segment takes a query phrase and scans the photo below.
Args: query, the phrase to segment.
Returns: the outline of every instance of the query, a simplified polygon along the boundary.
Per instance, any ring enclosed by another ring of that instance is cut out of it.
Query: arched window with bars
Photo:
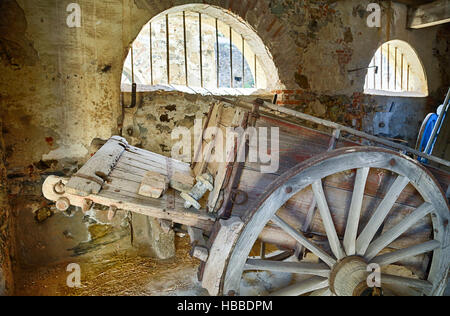
[[[218,9],[211,15],[186,8],[175,10],[170,10],[155,17],[144,26],[132,45],[124,64],[122,78],[122,91],[130,91],[133,83],[137,84],[137,91],[149,91],[157,89],[171,89],[194,93],[202,92],[214,94],[226,94],[243,95],[255,93],[256,91],[273,89],[267,74],[274,73],[275,66],[262,42],[250,28],[244,30],[242,21],[234,21],[235,17]],[[239,23],[236,30],[233,26],[233,22]]]
[[[416,52],[408,43],[398,40],[394,40],[385,43],[378,48],[370,63],[365,80],[365,93],[375,95],[399,96],[412,97],[426,97],[428,94],[428,89],[426,75],[422,64]]]

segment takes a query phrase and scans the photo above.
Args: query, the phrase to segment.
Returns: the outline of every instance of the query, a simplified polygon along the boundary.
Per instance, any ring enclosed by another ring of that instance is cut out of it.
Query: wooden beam
[[[450,22],[450,0],[438,0],[431,3],[422,5],[415,8],[410,8],[408,14],[408,27],[410,28],[417,29],[429,27]]]
[[[300,274],[313,275],[325,277],[329,277],[330,273],[330,268],[326,264],[316,263],[283,262],[266,260],[252,259],[248,259],[244,270],[272,271],[288,273]]]

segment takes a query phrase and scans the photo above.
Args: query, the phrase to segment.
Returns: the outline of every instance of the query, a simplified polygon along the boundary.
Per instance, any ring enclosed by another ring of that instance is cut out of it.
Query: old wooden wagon
[[[222,98],[210,111],[203,128],[216,127],[224,132],[227,127],[278,127],[280,164],[277,172],[261,173],[261,166],[266,165],[260,161],[228,159],[224,162],[210,162],[206,159],[191,165],[131,146],[121,137],[112,137],[71,179],[49,176],[42,189],[46,198],[55,201],[58,210],[66,210],[71,204],[88,211],[95,203],[109,207],[111,217],[118,210],[127,210],[181,225],[191,235],[192,255],[200,259],[199,278],[211,295],[239,295],[241,281],[246,274],[261,271],[290,273],[294,276],[289,285],[274,290],[273,295],[441,295],[446,288],[450,257],[449,210],[448,199],[450,179],[449,162],[384,139],[378,138],[347,127],[258,100],[253,103]],[[155,186],[155,173],[165,177],[161,188],[162,196],[158,198],[141,195],[144,185]],[[245,138],[229,154],[232,158],[248,150],[252,144]],[[205,149],[217,146],[214,136],[203,134],[202,144]],[[417,157],[427,158],[429,165],[419,164]],[[149,170],[154,177],[148,179]]]

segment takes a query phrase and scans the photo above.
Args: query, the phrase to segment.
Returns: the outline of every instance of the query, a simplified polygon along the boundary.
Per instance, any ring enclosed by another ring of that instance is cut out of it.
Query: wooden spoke
[[[326,232],[329,242],[331,248],[335,256],[339,260],[345,257],[345,253],[342,247],[334,225],[328,205],[325,197],[321,179],[312,184],[312,187],[314,194],[321,216]]]
[[[317,290],[311,293],[310,296],[333,296],[333,294],[329,288],[328,287],[326,288],[322,288],[324,289]]]
[[[398,176],[398,177],[392,185],[384,198],[381,202],[373,215],[358,238],[356,244],[356,250],[358,255],[364,255],[370,243],[378,230],[381,226],[386,217],[399,196],[403,190],[409,182],[408,178],[402,176]]]
[[[369,245],[365,254],[366,259],[370,261],[373,258],[383,249],[391,243],[400,236],[421,219],[431,212],[433,210],[433,206],[429,203],[424,203],[412,213],[403,219],[403,220],[388,231],[383,234]]]
[[[252,259],[248,259],[244,270],[256,270],[271,271],[291,273],[300,274],[315,275],[317,276],[328,277],[330,273],[330,270],[328,266],[324,264],[309,263],[289,262],[283,262],[264,260]]]
[[[413,287],[422,290],[423,292],[427,292],[432,289],[432,285],[430,282],[423,280],[404,277],[386,274],[381,274],[381,286],[383,286],[383,284],[387,284],[387,285],[391,284],[397,286]]]
[[[290,235],[296,240],[303,246],[309,250],[325,262],[328,266],[332,267],[337,261],[334,259],[324,251],[309,241],[304,235],[293,228],[279,217],[276,214],[272,219],[272,221]]]
[[[360,168],[357,171],[352,198],[351,204],[348,217],[347,222],[344,239],[344,247],[347,255],[350,256],[355,255],[356,251],[356,243],[357,233],[360,216],[366,183],[370,168]]]
[[[434,240],[417,245],[389,253],[375,257],[371,262],[379,264],[381,266],[388,265],[410,257],[429,252],[434,250],[440,247],[440,242]]]
[[[312,278],[296,284],[287,287],[277,291],[271,294],[271,296],[297,296],[318,290],[328,287],[329,283],[328,279],[320,277],[312,277]]]
[[[283,261],[293,256],[294,255],[294,251],[285,251],[281,253],[279,253],[279,254],[264,258],[267,260],[276,261],[278,262]]]

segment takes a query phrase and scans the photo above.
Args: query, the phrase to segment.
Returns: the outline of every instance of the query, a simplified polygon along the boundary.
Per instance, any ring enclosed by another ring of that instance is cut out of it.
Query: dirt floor
[[[15,294],[19,296],[109,296],[124,295],[128,296],[149,295],[208,295],[206,291],[202,289],[196,277],[199,261],[189,256],[189,237],[176,237],[176,257],[172,259],[163,261],[147,258],[122,256],[118,255],[104,261],[80,263],[81,271],[81,288],[71,288],[67,286],[67,278],[70,273],[66,271],[68,263],[60,264],[49,267],[44,267],[20,271],[17,278]]]
[[[207,291],[202,288],[197,278],[199,261],[189,256],[190,245],[188,236],[182,237],[176,236],[176,258],[164,261],[134,256],[126,256],[116,255],[108,260],[80,263],[81,271],[81,288],[71,288],[67,286],[67,278],[70,273],[66,271],[68,263],[60,264],[54,266],[23,270],[17,274],[15,295],[20,296],[208,296]],[[253,296],[265,295],[276,289],[285,287],[294,282],[302,281],[298,277],[290,274],[263,272],[247,272],[241,283],[241,294]],[[445,295],[450,296],[450,282]],[[258,248],[252,251],[258,253]]]

